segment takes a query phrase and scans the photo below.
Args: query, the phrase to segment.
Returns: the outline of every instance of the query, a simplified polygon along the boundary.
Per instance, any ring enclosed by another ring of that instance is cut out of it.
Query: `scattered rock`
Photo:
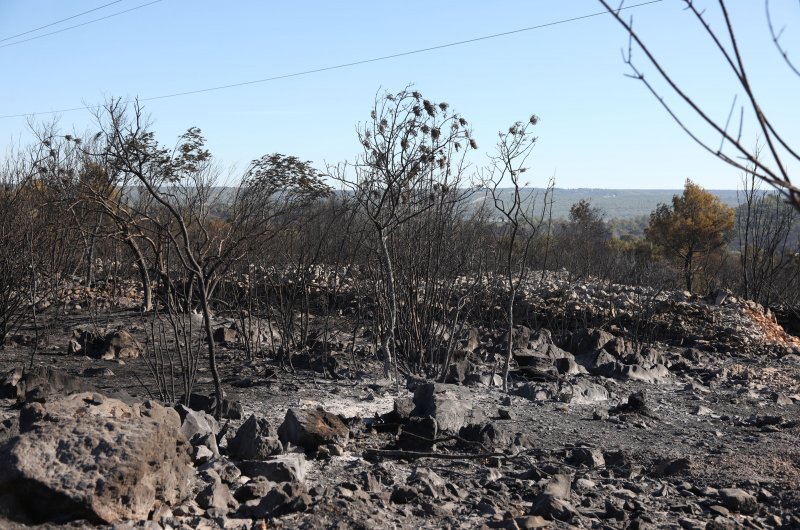
[[[276,433],[266,418],[258,418],[252,414],[240,427],[233,438],[228,443],[227,449],[230,456],[243,460],[263,460],[269,457],[283,452],[283,446],[278,438]]]
[[[400,428],[397,440],[397,445],[402,449],[416,451],[425,451],[431,449],[438,434],[438,425],[436,420],[430,416],[424,417],[410,417]]]
[[[607,389],[603,386],[585,379],[579,379],[574,381],[563,383],[559,389],[557,397],[559,401],[566,403],[577,404],[590,404],[610,400],[610,395]]]
[[[296,409],[292,408],[287,411],[284,421],[278,429],[278,435],[284,446],[290,443],[303,448],[307,451],[316,451],[320,445],[335,444],[346,446],[349,439],[350,430],[339,417],[323,410],[317,409]]]
[[[177,405],[175,408],[181,420],[180,430],[186,439],[190,441],[193,446],[205,446],[215,455],[219,455],[219,450],[215,435],[219,432],[219,426],[215,419],[211,415],[188,408],[183,405]]]
[[[568,461],[574,465],[580,466],[581,465],[591,468],[605,467],[605,460],[601,450],[596,448],[580,447],[572,450],[571,455]]]
[[[239,504],[230,491],[227,485],[222,482],[218,476],[214,476],[211,482],[196,496],[196,501],[199,506],[208,511],[212,511],[216,514],[220,515],[224,515],[237,508]]]
[[[23,374],[17,385],[17,398],[20,403],[35,401],[43,402],[53,397],[57,398],[77,393],[98,391],[94,387],[81,379],[49,366],[37,366]]]
[[[297,453],[273,456],[265,460],[249,461],[237,462],[237,466],[245,476],[252,477],[263,477],[273,482],[303,482],[305,479],[307,463],[303,454]]]
[[[440,431],[457,432],[465,423],[470,416],[472,410],[471,401],[460,387],[453,385],[434,383],[425,383],[418,386],[414,392],[414,400],[415,408],[412,415],[423,417],[430,416],[434,418]]]
[[[481,424],[472,424],[466,425],[459,430],[459,437],[470,442],[477,443],[487,450],[496,448],[501,449],[507,448],[511,444],[513,437],[504,429],[496,423],[489,422]]]
[[[724,506],[733,511],[740,512],[744,514],[752,514],[756,512],[758,508],[758,503],[757,498],[743,490],[736,488],[724,488],[719,490],[719,496]]]
[[[118,330],[105,335],[103,349],[100,354],[100,357],[105,360],[131,359],[138,358],[142,352],[142,348],[129,332],[122,330]]]

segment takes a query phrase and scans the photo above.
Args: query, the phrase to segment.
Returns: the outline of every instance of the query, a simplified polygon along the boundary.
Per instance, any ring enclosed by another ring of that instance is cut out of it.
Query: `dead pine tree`
[[[531,154],[537,140],[532,131],[539,119],[533,114],[527,122],[515,122],[506,132],[500,132],[495,154],[491,158],[490,166],[485,172],[483,180],[499,217],[501,244],[504,248],[502,272],[507,289],[506,320],[508,328],[508,338],[503,367],[503,391],[508,392],[508,375],[513,351],[514,319],[514,308],[518,291],[528,275],[531,248],[537,234],[544,225],[553,183],[552,178],[543,192],[527,188],[522,182],[522,176],[528,169],[525,165]]]

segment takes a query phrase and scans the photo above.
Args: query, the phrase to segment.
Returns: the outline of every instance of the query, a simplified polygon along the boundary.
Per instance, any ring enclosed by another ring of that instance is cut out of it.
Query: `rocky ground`
[[[229,398],[221,424],[208,415],[211,377],[201,364],[191,408],[167,406],[155,400],[153,378],[141,349],[147,331],[136,311],[110,307],[92,315],[67,303],[67,317],[51,318],[29,370],[33,334],[26,328],[0,353],[0,367],[6,375],[0,391],[0,527],[237,528],[800,528],[800,343],[783,331],[768,310],[719,292],[708,298],[622,286],[578,285],[551,278],[528,288],[522,306],[530,316],[514,332],[514,366],[508,395],[500,390],[494,367],[508,337],[478,326],[464,333],[459,359],[445,384],[409,377],[399,387],[382,377],[381,363],[365,348],[353,355],[343,347],[324,360],[312,352],[294,357],[292,372],[273,354],[246,360],[231,322],[219,316],[219,364]],[[544,329],[560,311],[597,323],[596,315],[614,315],[603,328]],[[647,312],[647,340],[638,324]]]

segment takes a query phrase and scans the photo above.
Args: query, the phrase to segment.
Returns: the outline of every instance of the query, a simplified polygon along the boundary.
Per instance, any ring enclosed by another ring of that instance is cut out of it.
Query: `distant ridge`
[[[562,188],[555,188],[553,194],[553,219],[566,218],[572,205],[583,199],[590,201],[592,205],[601,209],[605,214],[606,219],[629,219],[641,216],[647,216],[661,203],[670,204],[674,195],[681,195],[683,189],[617,189],[583,188],[570,189]],[[724,203],[733,207],[738,206],[736,190],[707,190],[717,196]],[[503,188],[502,193],[510,193],[511,188]],[[539,193],[540,201],[542,189],[532,188]],[[530,192],[531,188],[525,191]]]
[[[661,190],[649,189],[555,188],[553,192],[553,219],[567,219],[571,206],[583,199],[590,201],[593,206],[599,208],[604,212],[606,220],[616,219],[625,220],[649,215],[660,203],[670,204],[673,196],[682,194],[683,189],[665,189]],[[738,205],[737,190],[707,190],[719,197],[723,203],[734,207]],[[525,188],[523,193],[525,197],[536,197],[538,214],[544,192],[544,188]],[[232,200],[235,188],[224,186],[214,188],[223,203]],[[484,199],[482,192],[479,192],[470,199],[470,207],[477,208]],[[499,188],[501,195],[510,194],[513,188]],[[131,187],[129,191],[133,197],[137,192],[137,187]],[[339,190],[335,193],[349,194],[349,192]]]

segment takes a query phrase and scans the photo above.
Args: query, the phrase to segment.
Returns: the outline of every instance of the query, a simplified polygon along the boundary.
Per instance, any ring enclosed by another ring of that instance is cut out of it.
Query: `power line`
[[[601,11],[589,14],[499,33],[423,48],[377,57],[297,72],[253,80],[205,88],[167,94],[138,99],[144,102],[209,92],[303,76],[387,60],[473,43],[568,23],[604,15],[608,11]],[[4,119],[71,112],[81,110],[101,109],[102,105],[93,105],[49,111],[10,115],[0,115],[0,119]],[[664,0],[651,0],[623,7],[619,10],[628,10],[661,2]]]
[[[104,20],[137,10],[154,4],[163,1],[161,0],[153,0],[153,1],[125,10],[102,17],[64,28],[25,39],[1,45],[0,48],[8,47],[56,34]]]
[[[9,40],[35,32],[79,17],[95,11],[97,11],[114,4],[122,2],[124,0],[116,0],[100,6],[87,11],[82,12],[66,18],[41,26],[21,33],[0,39],[0,43]]]

